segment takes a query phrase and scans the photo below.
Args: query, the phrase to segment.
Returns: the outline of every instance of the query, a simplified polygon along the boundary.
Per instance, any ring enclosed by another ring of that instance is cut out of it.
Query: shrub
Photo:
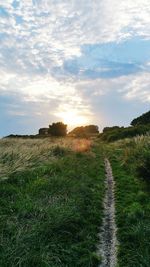
[[[66,136],[67,132],[67,125],[65,125],[65,124],[61,122],[56,122],[58,123],[54,123],[51,125],[49,125],[49,128],[48,133],[53,136]]]
[[[147,112],[138,117],[133,120],[132,119],[131,125],[136,126],[137,125],[141,125],[150,124],[150,111]]]
[[[99,136],[102,141],[111,142],[116,141],[120,139],[131,138],[140,135],[145,134],[150,131],[150,125],[141,125],[133,127],[132,126],[124,128],[125,127],[120,127],[114,126],[116,127],[110,127],[104,128],[103,133],[102,132]]]

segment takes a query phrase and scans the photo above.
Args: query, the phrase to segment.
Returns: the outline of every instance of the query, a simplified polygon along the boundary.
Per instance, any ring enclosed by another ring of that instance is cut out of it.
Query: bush
[[[140,126],[131,127],[133,126],[127,127],[116,127],[118,126],[112,127],[108,127],[104,128],[103,133],[102,132],[99,136],[102,141],[111,142],[116,141],[120,139],[131,138],[140,135],[145,134],[150,131],[150,125],[138,125]]]
[[[99,133],[98,126],[94,125],[88,125],[86,126],[82,126],[74,128],[69,134],[69,135],[73,135],[73,136],[85,138],[92,135],[97,135]]]
[[[48,133],[53,136],[66,136],[67,132],[67,125],[65,125],[65,124],[61,122],[56,122],[58,123],[54,123],[51,125],[49,125],[49,128]]]
[[[149,111],[145,113],[133,120],[132,119],[131,125],[136,126],[137,125],[141,125],[150,124],[150,111]]]

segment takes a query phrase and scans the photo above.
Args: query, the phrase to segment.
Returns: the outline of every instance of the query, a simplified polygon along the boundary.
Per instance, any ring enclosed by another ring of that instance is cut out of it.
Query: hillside
[[[136,118],[132,120],[131,125],[136,126],[141,125],[145,125],[150,124],[150,111],[147,112]]]
[[[137,118],[132,120],[131,125],[133,126],[125,127],[114,126],[112,127],[106,127],[104,128],[102,133],[99,136],[100,140],[102,141],[111,142],[116,141],[121,139],[130,138],[141,135],[144,135],[150,132],[150,111],[146,113]]]

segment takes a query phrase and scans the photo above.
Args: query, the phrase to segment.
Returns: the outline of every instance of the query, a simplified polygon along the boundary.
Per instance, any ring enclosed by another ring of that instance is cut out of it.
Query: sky
[[[136,117],[150,110],[150,0],[41,0],[0,0],[0,136],[5,136],[9,134],[36,134],[40,127],[46,127],[53,122],[62,121],[68,124],[70,129],[80,125],[97,124],[101,131],[105,126],[122,125],[127,126]]]

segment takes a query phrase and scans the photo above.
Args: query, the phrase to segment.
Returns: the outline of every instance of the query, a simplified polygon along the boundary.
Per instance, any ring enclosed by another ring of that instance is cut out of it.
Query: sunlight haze
[[[63,121],[72,127],[84,124],[97,124],[101,131],[103,127],[110,125],[129,125],[132,119],[147,111],[150,106],[150,7],[149,0],[119,0],[81,0],[74,0],[70,1],[64,0],[30,0],[26,1],[12,0],[0,0],[0,93],[0,137],[11,133],[26,134],[37,133],[40,127],[47,127],[51,122]]]

